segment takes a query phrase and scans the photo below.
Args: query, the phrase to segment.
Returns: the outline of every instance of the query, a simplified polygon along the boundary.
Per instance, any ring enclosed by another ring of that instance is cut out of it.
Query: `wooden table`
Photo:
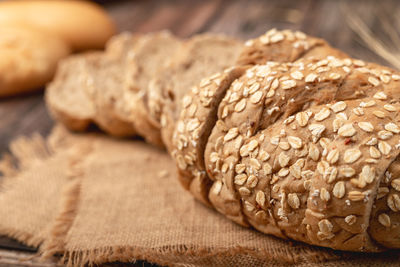
[[[247,1],[219,0],[210,1],[204,0],[191,1],[187,0],[159,1],[152,0],[132,1],[110,1],[101,1],[118,25],[121,31],[148,32],[169,29],[175,34],[181,37],[187,37],[197,33],[208,31],[218,33],[224,33],[244,39],[255,37],[272,28],[301,30],[310,35],[321,37],[327,40],[334,46],[346,52],[352,56],[391,66],[367,47],[359,37],[351,30],[346,21],[343,10],[348,10],[352,13],[358,13],[378,38],[387,41],[388,39],[383,30],[386,24],[381,22],[379,16],[399,29],[400,21],[396,16],[399,12],[400,6],[398,0],[372,1],[355,1],[351,3],[327,0],[316,1],[308,0],[283,0],[271,1],[251,0]],[[46,135],[51,130],[53,123],[46,110],[42,93],[37,93],[26,96],[0,100],[0,153],[8,152],[8,143],[19,135],[29,135],[36,132]],[[21,262],[20,259],[34,254],[35,250],[24,246],[5,237],[0,237],[0,266],[55,266],[52,262],[41,263],[34,259]],[[148,265],[141,262],[138,266]],[[400,47],[399,43],[393,47]]]

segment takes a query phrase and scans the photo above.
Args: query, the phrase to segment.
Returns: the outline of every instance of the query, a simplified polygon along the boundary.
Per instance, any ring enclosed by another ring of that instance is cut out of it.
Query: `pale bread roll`
[[[60,0],[46,1],[41,0],[27,1],[24,0],[20,1],[8,1],[0,2],[0,26],[6,24],[15,24],[21,26],[29,26],[50,34],[58,36],[69,44],[73,50],[97,49],[103,47],[108,39],[116,32],[116,27],[111,19],[101,7],[94,3],[82,1],[58,1]]]
[[[55,36],[43,33],[39,31],[24,27],[12,26],[0,27],[0,97],[8,96],[33,91],[42,86],[53,77],[58,61],[70,54],[70,47],[62,40]]]

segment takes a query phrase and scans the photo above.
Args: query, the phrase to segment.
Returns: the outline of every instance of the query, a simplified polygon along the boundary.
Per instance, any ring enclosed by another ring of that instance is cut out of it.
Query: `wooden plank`
[[[39,257],[32,253],[20,251],[14,251],[10,250],[0,249],[0,267],[12,266],[15,267],[24,267],[22,266],[31,267],[46,267],[63,266],[61,265],[56,263],[56,262],[52,260],[48,260],[42,261],[44,260],[39,259]]]

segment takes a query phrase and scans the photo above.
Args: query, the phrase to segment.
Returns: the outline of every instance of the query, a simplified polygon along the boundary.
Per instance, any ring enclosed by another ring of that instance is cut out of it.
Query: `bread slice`
[[[77,131],[82,131],[86,130],[90,123],[95,122],[101,129],[110,134],[116,136],[130,136],[136,134],[132,121],[126,120],[124,115],[124,110],[119,109],[122,95],[133,67],[132,54],[135,44],[139,37],[135,35],[124,34],[114,38],[110,41],[105,53],[100,52],[81,54],[67,59],[61,62],[54,81],[47,87],[46,94],[46,102],[53,117],[65,124],[69,129]]]
[[[158,123],[151,118],[147,112],[146,104],[147,98],[151,94],[149,85],[149,81],[151,80],[166,67],[166,65],[180,49],[182,45],[182,41],[173,35],[168,31],[162,31],[145,35],[137,42],[132,58],[134,64],[131,68],[123,96],[120,103],[119,108],[125,115],[127,120],[134,121],[134,123],[139,135],[143,136],[148,142],[162,147],[163,145],[160,137]]]
[[[101,53],[96,52],[82,55],[72,56],[60,62],[54,80],[46,87],[45,98],[47,106],[51,114],[54,118],[62,123],[71,130],[76,131],[82,131],[86,130],[96,114],[95,106],[86,88],[93,84],[93,78],[90,74],[90,70],[89,66],[93,63],[99,61],[102,55]]]
[[[161,133],[162,139],[167,148],[171,148],[171,140],[175,123],[181,111],[181,101],[184,96],[191,88],[199,83],[203,77],[207,77],[228,67],[234,65],[241,51],[243,46],[241,41],[222,35],[206,34],[202,34],[193,37],[185,42],[183,46],[169,63],[167,67],[163,69],[151,83],[149,90],[145,96],[147,101],[145,105],[148,114],[150,114],[150,120],[156,124],[155,128],[161,129]],[[153,134],[160,134],[159,130]]]

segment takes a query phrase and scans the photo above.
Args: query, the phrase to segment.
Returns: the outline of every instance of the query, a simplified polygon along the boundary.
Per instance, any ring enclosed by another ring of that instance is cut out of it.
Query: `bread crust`
[[[86,1],[62,1],[52,0],[54,1],[38,0],[33,1],[25,0],[20,1],[4,1],[0,3],[0,23],[1,27],[12,24],[30,28],[34,28],[41,32],[56,36],[68,44],[74,50],[98,49],[103,48],[108,39],[116,33],[116,28],[110,17],[106,13],[100,6],[94,3]]]
[[[56,36],[44,34],[41,32],[31,28],[8,25],[0,28],[0,97],[5,97],[29,92],[42,89],[40,88],[53,77],[58,61],[70,54],[70,47],[62,40]]]
[[[378,251],[389,248],[400,248],[400,242],[393,236],[398,236],[398,201],[396,179],[399,136],[398,116],[400,91],[400,77],[398,72],[381,66],[347,58],[341,59],[329,56],[324,59],[301,59],[293,63],[279,63],[273,62],[249,68],[244,75],[233,81],[218,106],[218,118],[209,136],[202,137],[207,141],[204,154],[193,155],[188,144],[176,142],[173,154],[181,174],[204,172],[204,167],[207,174],[206,181],[213,183],[208,189],[210,202],[217,210],[241,225],[250,225],[262,232],[331,248],[356,251]],[[182,119],[189,110],[185,108],[176,127],[187,130],[181,132],[177,129],[175,139],[181,140],[190,139],[187,129],[192,133],[202,128],[201,123],[192,123],[198,118],[196,112],[191,121]],[[191,159],[204,156],[204,166],[199,164]],[[207,88],[199,87],[196,97],[207,92]],[[185,181],[197,178],[188,176]]]

